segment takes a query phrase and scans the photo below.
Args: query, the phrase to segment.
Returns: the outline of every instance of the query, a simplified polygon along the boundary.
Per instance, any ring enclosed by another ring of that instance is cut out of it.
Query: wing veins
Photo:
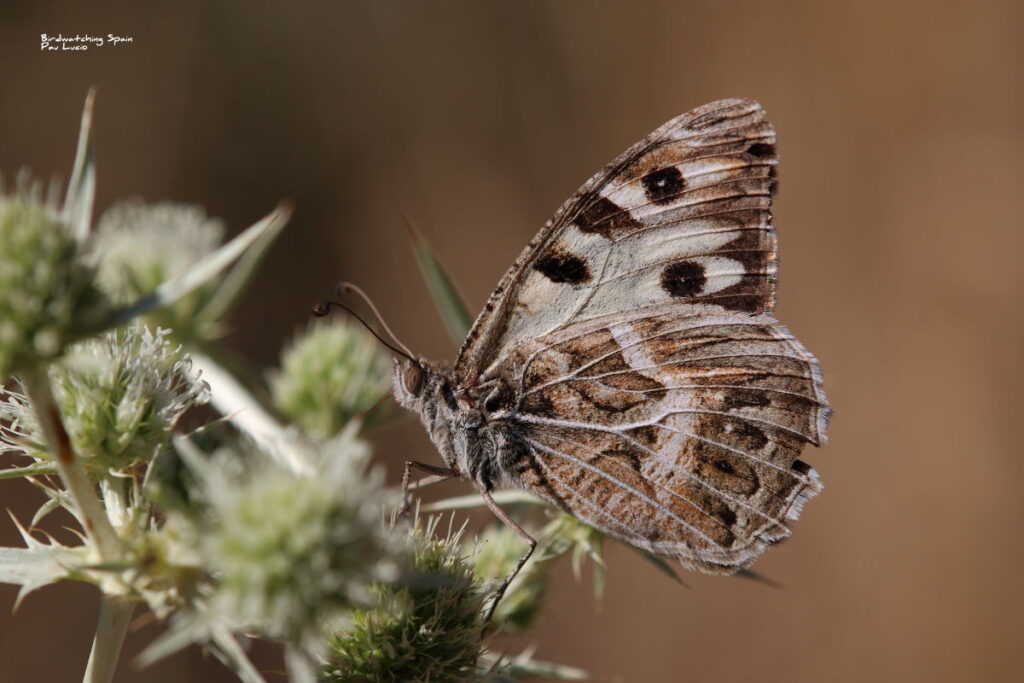
[[[545,445],[528,437],[524,437],[526,441],[535,447],[580,466],[617,485],[622,489],[634,495],[640,500],[647,503],[653,508],[667,515],[677,522],[683,525],[712,544],[719,545],[711,538],[658,502],[654,500],[608,473],[571,455]],[[697,505],[684,497],[680,497],[702,514],[710,516]]]
[[[577,493],[573,498],[583,502],[593,510],[599,513],[606,519],[611,521],[620,531],[623,536],[632,537],[636,537],[636,534],[629,533],[629,527],[622,523],[615,517],[599,506],[595,504],[588,498]],[[544,471],[545,477],[555,480],[568,490],[573,490],[567,483],[565,479],[544,463],[542,459],[535,456],[535,461]],[[526,441],[534,447],[543,446],[526,437]],[[590,523],[588,519],[583,519],[582,521]],[[597,526],[595,523],[590,525]],[[573,511],[574,516],[577,513]]]
[[[577,204],[577,211],[562,217],[556,226],[563,227],[572,223],[601,197],[601,193],[622,170],[662,145],[681,142],[694,149],[704,149],[745,140],[759,140],[774,137],[774,132],[770,130],[759,136],[739,135],[731,139],[722,139],[724,134],[750,126],[746,124],[725,128],[709,133],[705,131],[692,131],[692,135],[680,137],[671,137],[669,133],[689,127],[678,124],[679,119],[675,119],[650,135],[645,145],[635,150],[627,150],[618,164],[604,170],[598,179],[604,179],[604,183],[596,182],[590,187],[585,186]],[[710,139],[711,134],[715,140],[710,144],[700,144],[698,139],[705,137]],[[761,108],[731,118],[736,119],[751,115]],[[697,159],[710,158],[717,155],[711,154]],[[688,144],[691,140],[699,143]],[[680,161],[689,160],[680,157]]]
[[[675,227],[683,223],[711,218],[736,212],[735,207],[725,210],[710,212],[669,221],[649,226],[643,226],[631,232],[622,234],[613,239],[617,243],[637,235],[656,230]],[[769,222],[755,226],[730,227],[723,230],[725,232],[748,230],[758,230],[772,233],[773,227]],[[750,207],[740,210],[761,212],[768,216],[768,210],[761,207]],[[710,231],[706,233],[693,233],[695,237],[704,234],[715,234]]]
[[[640,425],[606,428],[588,423],[565,422],[540,418],[525,420],[532,423],[547,424],[584,431],[595,431],[615,434],[620,438],[644,451],[653,459],[672,468],[703,487],[777,525],[785,527],[781,520],[768,515],[727,493],[670,460],[660,457],[660,453],[650,448],[628,435],[625,430],[637,427],[655,426],[705,442],[745,457],[757,463],[785,472],[801,483],[808,484],[810,479],[804,477],[797,472],[788,470],[766,460],[762,460],[744,451],[715,442],[695,434],[667,427],[658,422],[646,423]],[[770,497],[785,500],[773,492]]]
[[[689,362],[751,357],[760,358],[779,357],[797,361],[805,360],[786,354],[752,353],[736,353],[727,355],[707,356],[685,360],[681,360],[640,367],[632,367],[627,370],[619,370],[587,377],[591,379],[597,379],[634,372],[641,372],[674,366]],[[770,373],[776,376],[783,377],[796,377],[807,380],[811,378],[801,375]],[[566,378],[560,378],[559,382]],[[702,374],[699,376],[708,376]]]
[[[812,397],[796,392],[767,387],[721,384],[665,386],[661,388],[641,389],[631,389],[612,387],[599,382],[599,385],[612,391],[636,394],[645,394],[669,391],[679,391],[693,389],[740,389],[758,392],[769,392],[793,396],[807,401],[819,406],[823,405],[816,396]],[[588,381],[592,378],[580,378],[574,381]],[[795,412],[781,407],[777,409]]]
[[[651,206],[663,206],[662,210],[656,211],[641,218],[649,220],[654,216],[672,211],[682,210],[723,201],[752,197],[771,197],[770,191],[743,192],[734,194],[728,194],[686,203],[681,202],[663,205],[650,201],[627,208],[620,207],[617,211],[610,212],[602,217],[601,221],[604,222],[627,213],[632,216],[634,211]],[[712,185],[704,186],[680,193],[677,197],[682,197],[693,192],[701,191],[716,188],[730,184],[753,180],[763,180],[767,182],[769,177],[726,180]]]
[[[523,397],[528,394],[540,389],[574,378],[581,372],[621,352],[643,344],[649,341],[680,332],[685,331],[690,332],[715,327],[730,325],[752,327],[764,327],[762,322],[747,322],[738,320],[726,322],[713,322],[701,325],[691,326],[684,325],[647,337],[641,338],[624,346],[619,344],[617,350],[611,351],[573,370],[571,375],[562,377],[526,390],[525,374],[538,355],[553,348],[556,344],[547,344],[534,351],[524,364],[520,380],[520,392]],[[796,340],[790,335],[781,334],[780,336],[767,337],[756,340],[768,342]],[[574,341],[592,333],[591,329],[558,341],[558,345]],[[682,345],[676,348],[684,348],[704,343],[708,340],[694,340],[693,344]],[[690,318],[696,318],[705,317],[701,314],[677,318],[676,321],[684,321]],[[633,322],[650,319],[641,317],[623,322]],[[722,342],[736,341],[735,339],[723,338]],[[608,375],[598,375],[602,377]]]
[[[684,180],[688,181],[706,176],[749,168],[770,168],[778,164],[772,161],[762,162],[748,162],[744,161],[731,166],[715,168],[684,174]],[[709,154],[695,157],[687,156],[676,159],[676,163],[667,163],[659,168],[675,167],[681,164],[700,162],[708,159],[737,157],[740,152],[729,155],[721,154]],[[640,185],[646,174],[622,183],[614,184],[610,183],[600,188],[604,190],[617,191],[627,187]],[[645,154],[665,144],[669,144],[677,140],[662,141],[658,146],[652,146]],[[716,186],[721,183],[714,183],[698,188],[694,188],[688,191]],[[745,180],[755,180],[759,178],[769,178],[769,176],[753,176]]]
[[[677,360],[641,367],[631,367],[625,370],[617,370],[597,375],[586,376],[582,379],[595,380],[630,373],[642,373],[647,371],[660,369],[697,361],[714,360],[745,357],[781,357],[796,361],[803,361],[804,359],[785,354],[749,353],[739,353],[734,354],[711,356],[704,356],[697,358]],[[569,376],[562,376],[545,384],[531,389],[523,393],[523,397],[537,390],[567,382],[581,379],[574,374]],[[810,379],[802,375],[782,374],[771,373],[780,377],[798,377],[802,379]],[[789,340],[781,339],[765,339],[758,341],[769,342],[785,342]],[[710,376],[704,373],[687,373],[692,376]],[[727,342],[732,340],[722,340]]]
[[[675,467],[680,467],[673,462],[658,458],[657,452],[632,438],[627,432],[640,427],[657,427],[673,433],[680,434],[743,457],[755,463],[763,464],[772,469],[788,474],[794,479],[805,484],[810,483],[811,479],[790,468],[786,468],[742,450],[707,438],[692,432],[665,425],[661,422],[668,414],[648,422],[630,425],[621,425],[606,427],[589,423],[572,422],[542,418],[525,419],[520,421],[532,423],[549,424],[565,428],[583,431],[594,431],[614,434],[639,446],[657,460]],[[727,495],[711,485],[705,484],[717,492]],[[681,467],[683,472],[688,473],[692,477],[696,476]]]

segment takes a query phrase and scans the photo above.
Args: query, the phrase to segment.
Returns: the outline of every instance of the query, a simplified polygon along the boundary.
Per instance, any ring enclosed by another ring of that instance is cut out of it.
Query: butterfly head
[[[470,472],[464,448],[460,448],[459,434],[466,434],[466,429],[478,426],[481,422],[481,415],[468,398],[459,392],[449,365],[420,359],[397,358],[394,363],[393,378],[393,393],[399,404],[419,416],[433,442],[447,465],[457,471]]]
[[[415,361],[402,358],[394,360],[393,377],[393,388],[394,394],[399,404],[410,410],[417,411],[417,405],[422,399],[425,393],[424,389],[427,383],[429,372],[426,362],[419,360]]]
[[[396,358],[394,362],[393,379],[393,388],[394,394],[400,405],[412,411],[422,414],[426,406],[444,405],[450,412],[460,412],[471,407],[466,401],[456,398],[455,384],[450,366],[446,364],[433,362],[419,358],[413,360],[406,358]]]

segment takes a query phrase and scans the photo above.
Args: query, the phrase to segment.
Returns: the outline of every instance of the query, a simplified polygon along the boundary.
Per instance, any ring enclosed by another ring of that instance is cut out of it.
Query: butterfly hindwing
[[[774,130],[758,104],[748,100],[721,100],[673,119],[630,149],[585,184],[554,216],[507,272],[463,345],[456,372],[469,380],[521,340],[535,338],[571,323],[668,302],[699,304],[752,313],[766,312],[773,308],[776,250],[769,209],[777,160]]]
[[[821,444],[828,415],[816,362],[795,338],[770,316],[726,312],[714,315],[680,313],[678,306],[662,306],[646,312],[589,321],[523,344],[492,369],[485,382],[505,384],[516,402],[507,407],[522,441],[514,464],[521,484],[598,529],[651,552],[676,557],[692,568],[721,573],[746,565],[767,546],[790,535],[785,521],[796,518],[803,504],[822,488],[815,472],[797,458],[805,443]]]

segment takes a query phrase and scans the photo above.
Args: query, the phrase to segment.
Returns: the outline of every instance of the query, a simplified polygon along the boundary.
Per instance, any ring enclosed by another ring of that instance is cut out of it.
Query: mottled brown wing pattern
[[[786,521],[796,519],[804,502],[822,490],[816,472],[797,458],[805,443],[822,444],[829,414],[816,361],[792,335],[769,315],[684,313],[669,304],[648,311],[593,320],[520,345],[484,378],[484,386],[497,387],[507,401],[504,414],[521,440],[513,467],[521,484],[594,527],[648,551],[679,558],[684,565],[704,571],[728,573],[750,563],[770,544],[790,535]]]
[[[770,311],[774,304],[776,246],[769,209],[775,182],[775,132],[760,106],[751,100],[724,100],[701,107],[670,121],[624,153],[584,185],[552,218],[506,273],[463,345],[456,366],[457,375],[468,384],[522,340],[544,336],[566,325],[615,313],[676,302],[754,313]]]

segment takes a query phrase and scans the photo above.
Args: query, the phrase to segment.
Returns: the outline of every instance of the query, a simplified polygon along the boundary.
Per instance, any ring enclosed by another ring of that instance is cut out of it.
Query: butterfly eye
[[[404,368],[402,377],[405,390],[410,394],[417,397],[423,385],[423,371],[418,365],[410,364]]]

